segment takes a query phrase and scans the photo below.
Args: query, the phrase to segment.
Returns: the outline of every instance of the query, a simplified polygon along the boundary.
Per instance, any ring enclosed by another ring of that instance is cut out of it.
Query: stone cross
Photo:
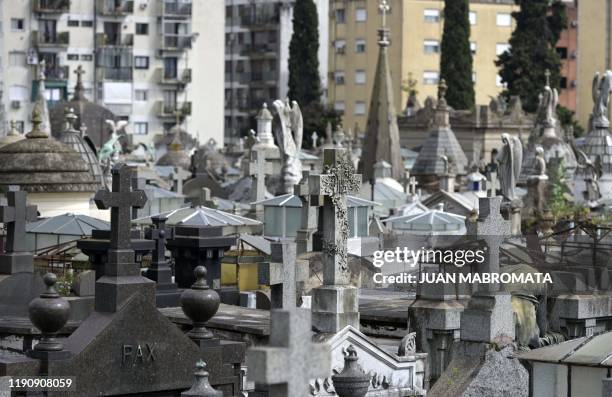
[[[352,164],[345,149],[335,148],[324,150],[323,174],[309,176],[310,194],[314,195],[323,196],[323,281],[324,285],[347,285],[349,281],[347,258],[348,221],[347,194],[358,192],[361,186],[361,175],[356,175]]]
[[[216,202],[212,199],[211,194],[211,190],[207,187],[203,187],[200,192],[199,197],[196,199],[192,201],[194,205],[207,207],[210,208],[216,208],[217,206]]]
[[[302,173],[302,179],[299,184],[295,186],[294,190],[295,194],[299,197],[302,203],[301,220],[301,229],[316,229],[318,221],[315,203],[312,202],[310,192],[309,185],[310,171],[305,169]]]
[[[489,177],[490,181],[490,188],[487,189],[488,197],[494,197],[496,196],[497,188],[497,172],[491,172]]]
[[[17,253],[26,252],[26,222],[37,220],[37,207],[32,205],[27,205],[27,193],[23,191],[12,190],[7,193],[7,205],[0,207],[0,221],[7,226],[7,233],[5,249],[5,253]]]
[[[155,247],[152,253],[152,260],[151,265],[147,273],[147,277],[161,284],[167,283],[171,283],[171,270],[165,257],[166,247],[165,243],[168,236],[168,231],[166,228],[167,217],[160,215],[157,216],[152,216],[151,219],[154,227],[148,229],[146,235],[147,239],[155,241]]]
[[[387,0],[381,0],[379,6],[382,16],[382,28],[385,29],[386,27],[386,18],[387,14],[390,10],[390,7]]]
[[[271,257],[269,263],[261,263],[259,267],[259,284],[269,285],[271,289],[271,309],[291,309],[296,307],[296,283],[305,279],[301,266],[296,260],[296,243],[286,241],[284,242],[273,242],[271,245]]]
[[[408,185],[409,185],[409,194],[414,195],[418,194],[417,193],[417,186],[418,184],[416,179],[413,175],[412,177],[410,177]]]
[[[183,194],[183,185],[185,180],[190,178],[190,173],[186,171],[179,167],[174,167],[173,171],[170,176],[173,181],[174,191],[178,194]]]
[[[501,208],[502,196],[497,196],[493,197],[483,197],[479,198],[479,214],[476,222],[468,223],[467,234],[478,240],[483,241],[486,245],[484,254],[485,260],[480,266],[479,272],[484,273],[492,273],[499,272],[500,268],[500,248],[504,241],[511,236],[511,222],[504,219],[501,214]],[[490,292],[494,292],[499,290],[499,284],[484,284],[479,287],[479,291]]]
[[[118,250],[131,248],[131,241],[130,234],[131,230],[132,208],[142,208],[145,204],[147,200],[145,192],[141,190],[132,191],[132,168],[122,163],[115,165],[112,169],[112,192],[106,189],[98,191],[94,197],[94,201],[99,209],[111,209],[111,229],[110,248]]]
[[[249,369],[248,378],[259,384],[267,385],[269,397],[305,396],[309,395],[309,383],[312,379],[329,377],[331,373],[331,350],[323,344],[318,344],[311,341],[312,336],[311,325],[311,312],[307,309],[277,310],[270,311],[270,346],[250,348],[247,352],[246,364]]]

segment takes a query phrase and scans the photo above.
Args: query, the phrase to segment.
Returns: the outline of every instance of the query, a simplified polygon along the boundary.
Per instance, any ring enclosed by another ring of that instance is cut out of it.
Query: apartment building
[[[365,127],[376,64],[377,30],[380,25],[380,13],[377,1],[361,0],[330,0],[330,13],[328,99],[337,109],[344,112],[344,125],[348,127],[358,126],[362,131]],[[390,30],[389,64],[394,90],[395,105],[399,112],[406,108],[408,93],[406,87],[409,80],[416,82],[417,97],[422,104],[428,96],[436,96],[439,77],[440,46],[443,30],[444,0],[390,0],[391,11],[387,17]],[[512,0],[472,0],[470,4],[471,46],[474,59],[473,77],[478,105],[490,102],[490,97],[498,95],[503,89],[494,60],[509,47],[508,42],[514,27],[514,21],[510,13],[519,9]]]
[[[289,70],[288,72],[289,46],[293,32],[292,20],[294,0],[262,0],[255,2],[251,0],[226,0],[225,33],[225,141],[235,143],[251,129],[255,127],[255,117],[264,102],[270,103],[276,99],[286,97],[288,92]],[[319,23],[319,60],[321,80],[323,87],[327,81],[328,51],[328,24],[329,0],[313,0],[317,8]]]
[[[557,43],[556,48],[562,64],[560,74],[559,104],[573,111],[577,110],[578,63],[578,4],[577,0],[563,0],[566,6],[566,10],[568,23],[567,28],[563,31]]]
[[[134,143],[151,143],[154,135],[168,130],[175,122],[175,111],[180,110],[185,117],[185,125],[202,143],[212,137],[221,143],[223,139],[223,0],[36,0],[15,2],[5,0],[0,2],[2,27],[0,63],[2,76],[0,113],[5,127],[9,120],[16,120],[21,130],[28,131],[31,106],[37,90],[37,70],[40,62],[44,61],[49,106],[71,96],[76,80],[75,70],[80,64],[85,72],[82,78],[87,98],[108,108],[120,118],[130,121],[127,129]]]

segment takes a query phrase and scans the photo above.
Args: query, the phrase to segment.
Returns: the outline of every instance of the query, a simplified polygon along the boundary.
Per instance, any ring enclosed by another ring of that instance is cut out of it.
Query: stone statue
[[[556,110],[559,99],[557,90],[551,88],[548,80],[550,74],[547,72],[547,82],[543,92],[539,96],[538,117],[538,121],[544,128],[544,133],[553,129],[557,125]]]
[[[499,176],[501,192],[505,199],[512,201],[518,198],[516,194],[516,183],[521,172],[523,154],[522,143],[518,137],[513,137],[506,133],[503,133],[501,138],[503,143],[501,158],[499,162]]]
[[[283,181],[282,180],[284,193],[293,193],[293,187],[300,182],[302,175],[302,165],[299,157],[301,150],[303,134],[303,120],[301,111],[296,101],[292,101],[291,106],[288,100],[284,102],[280,100],[276,100],[273,104],[277,112],[279,122],[274,131],[275,135],[283,161],[282,173]]]
[[[584,176],[584,180],[586,189],[583,193],[585,201],[592,204],[597,202],[602,196],[599,185],[599,179],[603,173],[601,158],[601,156],[597,156],[594,162],[582,151],[578,150],[579,160],[578,167],[585,169]]]
[[[592,92],[594,104],[593,111],[589,123],[589,130],[592,130],[594,126],[607,128],[609,125],[609,121],[607,117],[609,98],[611,87],[612,71],[608,71],[600,78],[599,72],[596,72],[592,84]]]
[[[104,182],[110,174],[110,171],[113,165],[118,159],[118,155],[121,149],[118,142],[121,137],[120,132],[127,126],[128,122],[124,120],[116,121],[108,119],[104,122],[111,127],[111,135],[101,148],[98,155],[99,161],[103,169]]]
[[[544,157],[544,150],[541,146],[537,146],[536,149],[536,161],[535,172],[533,176],[539,179],[546,179],[548,178],[546,172],[546,161]]]

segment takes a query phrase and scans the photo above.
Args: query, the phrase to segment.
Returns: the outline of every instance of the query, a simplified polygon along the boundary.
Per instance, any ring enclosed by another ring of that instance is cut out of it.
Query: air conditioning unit
[[[578,27],[578,22],[577,20],[573,20],[574,21],[571,21],[570,25],[572,25],[570,26],[574,28]]]
[[[28,49],[26,56],[26,63],[29,65],[38,65],[38,55],[37,51],[31,48],[32,49]]]
[[[11,107],[14,109],[19,109],[21,106],[21,101],[16,100],[12,100],[14,101],[11,101]]]

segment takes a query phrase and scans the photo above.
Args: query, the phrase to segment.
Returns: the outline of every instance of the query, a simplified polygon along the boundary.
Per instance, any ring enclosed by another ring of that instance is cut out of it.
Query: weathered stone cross
[[[306,170],[302,170],[302,178],[299,184],[295,185],[294,192],[299,198],[302,204],[301,213],[300,229],[298,230],[296,239],[297,245],[297,253],[299,254],[312,251],[312,234],[316,232],[318,220],[317,215],[316,206],[319,203],[313,203],[310,193],[309,183],[310,171]]]
[[[7,226],[7,233],[5,251],[7,253],[18,253],[27,251],[25,243],[26,241],[26,222],[37,220],[37,207],[32,205],[27,205],[27,193],[23,191],[12,190],[7,193],[7,206],[0,206],[0,221]]]
[[[330,376],[331,370],[331,351],[323,344],[312,343],[311,318],[310,309],[293,309],[291,310],[271,310],[270,315],[270,341],[269,346],[251,348],[247,353],[246,364],[249,369],[248,377],[257,383],[267,385],[269,392],[269,397],[305,396],[309,395],[309,381],[316,378],[325,378]]]
[[[264,262],[259,265],[259,284],[269,285],[271,289],[271,309],[290,309],[296,307],[296,283],[305,279],[304,269],[301,262],[296,261],[296,243],[286,241],[284,242],[273,242],[271,245],[271,255],[270,262]]]
[[[142,208],[145,204],[147,200],[145,192],[141,190],[132,191],[132,168],[124,164],[117,164],[112,169],[112,192],[106,189],[98,191],[93,199],[99,209],[111,209],[111,229],[110,248],[116,250],[127,249],[131,249],[131,241],[130,237],[132,213],[133,208]]]
[[[345,149],[336,148],[324,150],[324,169],[322,175],[310,175],[309,182],[311,195],[323,196],[323,285],[347,285],[349,281],[347,258],[348,221],[347,194],[358,192],[361,186],[361,175],[357,175]]]

